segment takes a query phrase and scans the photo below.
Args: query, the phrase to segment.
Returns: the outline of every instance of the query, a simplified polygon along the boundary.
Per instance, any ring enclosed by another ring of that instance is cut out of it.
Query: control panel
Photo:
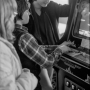
[[[81,86],[80,86],[76,83],[67,78],[64,79],[64,84],[65,90],[86,90]]]

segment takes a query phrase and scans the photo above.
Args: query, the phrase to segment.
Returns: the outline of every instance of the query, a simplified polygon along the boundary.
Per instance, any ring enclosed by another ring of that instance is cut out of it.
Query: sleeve
[[[17,87],[18,89],[16,90],[34,90],[36,88],[38,81],[36,77],[35,78],[34,74],[30,73],[31,72],[27,69],[28,70],[23,69],[22,74],[20,76],[17,80]]]
[[[51,2],[49,6],[49,7],[54,9],[51,10],[55,11],[57,18],[62,17],[68,17],[70,12],[70,5],[65,4],[65,5],[58,4],[52,1]],[[53,6],[54,6],[55,7],[53,7]]]
[[[12,73],[13,69],[12,71],[12,65],[10,61],[12,61],[9,59],[11,59],[8,55],[4,54],[4,55],[0,53],[0,90],[34,90],[37,84],[37,78],[31,73],[30,72],[30,71],[25,72],[23,71],[20,76],[16,79],[14,74]]]
[[[47,54],[41,46],[39,45],[38,44],[35,39],[32,35],[27,33],[27,34],[22,35],[19,41],[19,47],[22,52],[29,58],[31,59],[29,60],[32,60],[36,63],[42,67],[47,67],[52,66],[54,62],[54,58],[50,55],[47,55]]]

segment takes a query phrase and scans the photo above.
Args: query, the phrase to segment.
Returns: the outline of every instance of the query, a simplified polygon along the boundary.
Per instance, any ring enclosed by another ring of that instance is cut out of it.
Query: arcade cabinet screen
[[[89,39],[90,41],[90,3],[85,1],[83,1],[83,3],[82,1],[76,10],[76,14],[75,12],[76,16],[77,17],[73,19],[77,20],[75,22],[75,28],[73,32],[73,34],[74,36],[82,39],[82,38],[87,39]]]

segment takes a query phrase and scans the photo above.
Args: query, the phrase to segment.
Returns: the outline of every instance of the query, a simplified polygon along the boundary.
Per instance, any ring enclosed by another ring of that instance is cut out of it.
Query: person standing
[[[16,37],[14,37],[12,32],[14,31],[14,20],[17,14],[17,4],[15,0],[0,0],[0,90],[34,90],[36,88],[38,81],[36,77],[35,77],[33,73],[31,73],[29,69],[23,68],[22,70],[22,66],[18,55],[13,45],[14,39]]]
[[[29,31],[29,33],[31,33],[36,39],[39,45],[56,45],[59,41],[59,32],[58,27],[59,21],[59,17],[68,17],[70,12],[70,5],[61,5],[49,0],[29,0],[30,4],[31,4],[30,11],[31,13],[29,23],[25,26],[28,27]],[[49,78],[50,76],[50,78],[52,82],[53,71],[53,67],[49,67],[48,69],[47,67]]]

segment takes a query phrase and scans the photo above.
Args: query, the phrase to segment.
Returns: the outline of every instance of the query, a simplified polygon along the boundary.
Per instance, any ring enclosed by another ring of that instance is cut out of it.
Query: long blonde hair
[[[16,11],[17,7],[18,6],[13,5],[17,2],[14,0],[0,0],[0,37],[1,37],[8,40],[11,39],[12,41],[13,37],[12,32],[13,31],[9,30],[8,26],[9,28],[8,24],[12,15],[14,12],[15,9]]]

